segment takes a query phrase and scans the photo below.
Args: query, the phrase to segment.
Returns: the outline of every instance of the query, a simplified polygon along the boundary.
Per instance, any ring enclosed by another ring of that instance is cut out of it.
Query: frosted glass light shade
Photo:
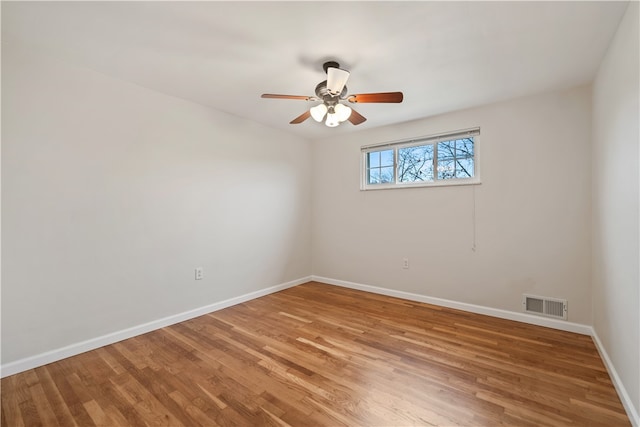
[[[310,109],[310,113],[313,119],[318,122],[321,122],[327,112],[327,106],[324,104],[320,104]]]
[[[327,89],[331,95],[339,95],[342,91],[348,79],[350,74],[348,71],[337,68],[331,67],[327,69],[328,78],[327,79]]]
[[[343,122],[349,118],[351,114],[352,110],[351,108],[345,105],[341,104],[337,104],[334,108],[335,109],[335,113],[339,122]]]
[[[337,114],[333,114],[329,113],[327,116],[326,123],[325,121],[326,126],[331,127],[335,127],[339,125],[340,123],[338,119]]]

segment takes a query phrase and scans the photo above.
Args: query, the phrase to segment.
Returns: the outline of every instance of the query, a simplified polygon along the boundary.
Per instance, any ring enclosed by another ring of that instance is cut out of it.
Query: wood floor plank
[[[95,425],[83,406],[82,402],[75,392],[69,381],[67,376],[74,372],[66,367],[70,362],[69,358],[55,363],[47,365],[47,369],[61,396],[64,404],[73,418],[76,424],[83,426],[93,426]]]
[[[76,424],[73,417],[61,396],[56,384],[49,373],[47,366],[43,366],[34,370],[39,378],[39,382],[42,387],[47,402],[56,416],[57,424],[63,426],[75,426]]]
[[[5,411],[0,409],[0,425],[8,425],[8,423]]]
[[[311,282],[51,364],[2,379],[1,426],[135,426],[158,425],[185,426],[221,426],[258,425],[283,427],[304,425],[325,426],[449,425],[476,426],[627,426],[631,425],[591,337],[343,288]]]
[[[34,384],[30,389],[34,403],[40,419],[44,425],[49,426],[55,426],[59,425],[56,415],[50,405],[43,388],[41,384]]]
[[[0,390],[2,413],[1,421],[3,422],[2,426],[23,427],[25,426],[22,416],[19,409],[19,399],[18,399],[20,388],[17,383],[19,377],[18,375],[14,375],[3,379],[2,378]]]

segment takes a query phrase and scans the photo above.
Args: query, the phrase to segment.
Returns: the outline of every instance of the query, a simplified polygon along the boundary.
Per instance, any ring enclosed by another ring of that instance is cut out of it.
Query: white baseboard
[[[0,378],[2,378],[92,350],[168,326],[194,318],[254,299],[308,282],[312,279],[309,276],[256,291],[177,314],[119,331],[36,355],[5,364],[0,365]]]
[[[379,287],[340,280],[317,276],[311,276],[313,281],[384,295],[451,308],[474,313],[532,324],[591,336],[595,343],[596,347],[602,358],[611,378],[620,399],[634,427],[640,427],[640,419],[636,409],[601,342],[595,331],[591,326],[553,319],[541,318],[532,315],[459,302]]]
[[[592,331],[591,327],[587,325],[569,322],[562,320],[540,317],[524,313],[515,312],[499,309],[438,298],[396,290],[323,277],[316,276],[312,276],[312,280],[328,284],[379,294],[455,309],[505,319],[577,333],[584,335],[591,335]]]
[[[591,336],[602,359],[609,374],[620,399],[633,426],[636,427],[640,427],[640,416],[636,407],[627,392],[614,366],[597,334],[593,328]]]

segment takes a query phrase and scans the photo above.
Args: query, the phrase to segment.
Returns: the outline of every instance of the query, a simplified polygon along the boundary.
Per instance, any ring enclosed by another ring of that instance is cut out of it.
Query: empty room
[[[636,1],[542,2],[243,2],[1,2],[1,426],[8,426],[532,426],[640,426],[640,3]]]

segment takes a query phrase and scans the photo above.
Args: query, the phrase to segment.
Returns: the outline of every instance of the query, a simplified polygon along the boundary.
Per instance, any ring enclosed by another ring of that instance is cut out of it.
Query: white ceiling
[[[604,1],[600,2],[2,2],[2,43],[14,40],[47,49],[60,58],[139,85],[189,100],[313,139],[335,134],[411,120],[519,96],[591,82],[628,3]],[[347,123],[332,129],[310,119],[296,126],[287,123],[313,105],[304,101],[260,99],[262,92],[313,96],[315,85],[326,78],[321,65],[327,60],[335,60],[352,73],[347,85],[350,93],[401,91],[406,95],[403,104],[359,104],[355,108],[369,120],[357,127]]]

